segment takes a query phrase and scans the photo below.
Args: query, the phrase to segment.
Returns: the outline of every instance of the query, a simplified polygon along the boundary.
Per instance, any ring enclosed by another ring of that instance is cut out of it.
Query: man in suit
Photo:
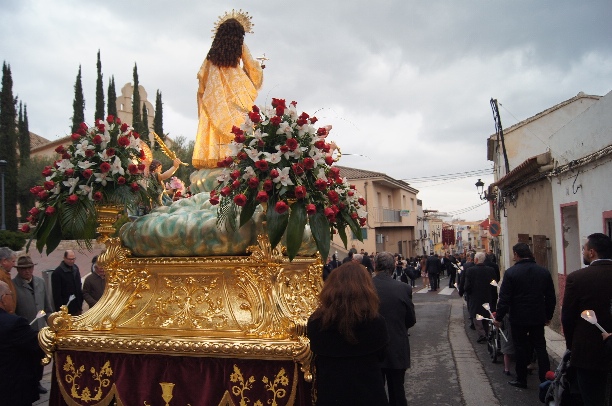
[[[29,256],[22,256],[17,259],[15,267],[18,274],[13,280],[18,299],[15,309],[15,314],[24,318],[29,322],[33,321],[41,310],[45,312],[46,316],[38,319],[32,326],[35,331],[39,331],[42,327],[46,326],[46,320],[48,316],[52,311],[49,302],[44,282],[41,278],[33,276],[34,264]],[[38,380],[42,380],[43,371],[43,367],[39,362],[38,369]],[[38,388],[39,393],[46,393],[48,390],[39,383]]]
[[[507,269],[504,275],[499,294],[499,298],[494,324],[500,328],[504,316],[509,313],[513,342],[515,347],[516,367],[516,379],[508,383],[512,386],[524,389],[527,388],[527,367],[534,348],[537,354],[539,379],[541,383],[546,380],[545,375],[550,369],[550,363],[544,333],[544,327],[550,323],[556,306],[556,296],[554,286],[550,272],[546,269],[537,265],[528,245],[524,243],[519,243],[513,246],[513,252],[515,265]]]
[[[0,403],[4,405],[19,406],[30,405],[41,397],[38,392],[37,367],[44,355],[38,344],[37,333],[28,324],[24,318],[10,313],[14,309],[13,294],[5,282],[0,281],[0,378]]]
[[[426,270],[428,274],[431,288],[430,291],[437,291],[439,287],[440,279],[440,275],[442,268],[442,264],[437,254],[429,256],[426,263]]]
[[[581,318],[581,313],[585,310],[590,310],[594,312],[600,325],[608,332],[612,331],[612,240],[603,233],[590,234],[582,250],[584,263],[587,267],[571,273],[567,276],[562,311],[562,322],[567,348],[571,350],[571,364],[576,370],[576,377],[584,405],[603,405],[606,395],[606,377],[612,370],[612,359],[606,357],[605,345],[597,328]]]
[[[492,299],[490,282],[494,279],[495,275],[494,269],[485,265],[485,252],[477,252],[474,258],[475,266],[469,268],[469,270],[466,274],[465,287],[465,293],[469,294],[470,300],[468,304],[468,309],[471,320],[472,319],[479,336],[477,340],[478,343],[484,343],[486,340],[486,332],[482,320],[476,320],[477,313],[489,318],[488,311],[482,305],[485,303],[490,303]]]
[[[389,341],[386,351],[386,355],[382,365],[383,376],[387,383],[390,406],[401,405],[407,405],[404,384],[406,369],[410,367],[410,349],[408,333],[408,329],[416,323],[414,305],[412,301],[412,288],[408,285],[392,278],[395,267],[395,261],[393,255],[388,252],[381,252],[375,258],[375,274],[373,281],[380,300],[379,312],[385,319]]]
[[[51,276],[52,284],[52,292],[55,310],[60,311],[61,306],[67,304],[71,295],[75,295],[75,299],[70,302],[68,306],[69,313],[74,316],[82,314],[82,304],[83,302],[81,278],[79,268],[75,263],[76,257],[74,251],[68,249],[64,254],[63,260],[57,268],[53,272]]]
[[[469,296],[465,291],[465,281],[468,273],[468,269],[474,266],[474,252],[468,252],[466,257],[466,261],[463,265],[463,270],[459,273],[458,280],[459,280],[458,285],[458,293],[460,296],[465,298],[468,307],[469,309],[470,304],[470,300]],[[473,330],[475,330],[475,326],[473,318],[470,315],[470,325],[469,327]]]

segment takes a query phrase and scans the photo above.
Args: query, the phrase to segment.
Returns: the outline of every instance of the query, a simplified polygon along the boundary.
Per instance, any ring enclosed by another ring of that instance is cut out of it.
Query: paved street
[[[449,405],[480,406],[484,405],[517,406],[541,404],[538,399],[538,386],[537,373],[528,378],[528,390],[523,390],[511,387],[506,383],[512,378],[503,375],[503,363],[492,364],[485,344],[476,344],[477,333],[468,328],[467,310],[465,304],[454,289],[444,288],[437,292],[429,292],[421,287],[419,278],[413,295],[418,323],[410,331],[412,368],[408,370],[406,377],[406,392],[409,405],[421,405],[436,406]],[[64,250],[71,246],[58,248],[50,257],[31,252],[39,277],[42,270],[54,268],[61,260]],[[547,339],[554,368],[564,349],[562,337],[547,328]],[[101,252],[98,246],[92,253],[83,250],[77,251],[77,263],[80,267],[82,276],[87,276],[92,256]],[[43,385],[50,389],[51,365],[45,369]],[[35,405],[48,405],[48,395],[44,395]],[[447,286],[447,279],[442,278],[441,287]]]

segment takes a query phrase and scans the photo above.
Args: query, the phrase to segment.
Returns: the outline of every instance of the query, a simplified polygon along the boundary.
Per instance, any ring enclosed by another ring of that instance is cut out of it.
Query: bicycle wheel
[[[492,333],[493,337],[492,341],[493,341],[491,357],[493,363],[497,363],[498,357],[499,355],[500,357],[500,349],[501,347],[499,330],[495,327]]]

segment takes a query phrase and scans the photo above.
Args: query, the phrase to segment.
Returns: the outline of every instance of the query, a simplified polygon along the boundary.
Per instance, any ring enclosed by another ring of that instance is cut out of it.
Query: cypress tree
[[[138,134],[143,132],[141,115],[140,102],[139,85],[137,69],[136,63],[133,70],[133,78],[134,84],[133,88],[132,109],[132,126]]]
[[[75,94],[73,104],[72,129],[71,130],[73,134],[78,130],[81,123],[85,121],[84,115],[85,103],[83,92],[81,77],[81,67],[79,64],[79,69],[74,88],[75,90]]]
[[[19,114],[18,125],[19,141],[20,161],[20,165],[25,165],[30,157],[30,140],[28,124],[27,117],[27,106],[23,106],[20,100],[19,107]]]
[[[155,133],[161,137],[165,142],[165,135],[163,131],[163,110],[162,97],[161,92],[157,89],[156,97],[155,110],[153,128]]]
[[[109,79],[108,94],[108,115],[112,115],[117,118],[116,94],[114,76],[110,76],[112,77]]]
[[[5,169],[4,181],[5,215],[5,225],[7,230],[13,231],[17,231],[18,226],[16,206],[17,206],[17,179],[18,175],[17,162],[17,122],[16,101],[13,96],[13,84],[10,66],[3,62],[2,75],[2,88],[0,92],[0,158],[7,162]]]
[[[149,138],[149,134],[150,132],[148,122],[148,110],[145,103],[143,103],[142,114],[143,121],[142,122],[142,130],[140,133],[141,137],[146,140]]]
[[[98,50],[97,57],[97,75],[96,98],[96,106],[95,115],[94,119],[104,119],[104,99],[103,78],[101,68],[100,50]]]

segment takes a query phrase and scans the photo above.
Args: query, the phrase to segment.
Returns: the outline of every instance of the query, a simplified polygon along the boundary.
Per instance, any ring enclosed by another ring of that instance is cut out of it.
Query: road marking
[[[444,287],[446,288],[442,289],[438,294],[447,295],[451,295],[455,290],[455,288]]]

